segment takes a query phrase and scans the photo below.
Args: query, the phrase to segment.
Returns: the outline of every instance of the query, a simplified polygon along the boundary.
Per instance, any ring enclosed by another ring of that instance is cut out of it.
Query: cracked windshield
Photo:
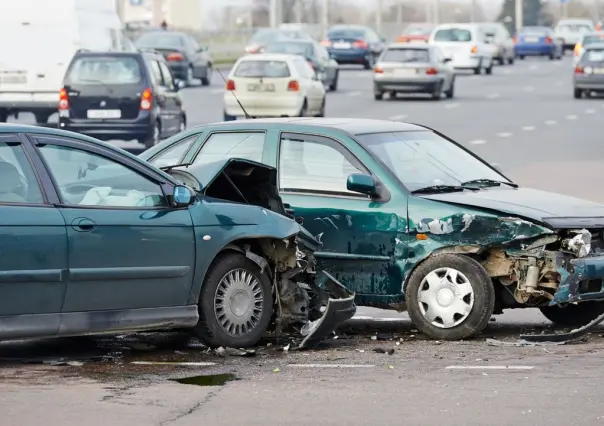
[[[372,425],[402,418],[410,425],[595,425],[604,422],[599,384],[604,377],[604,214],[602,128],[604,105],[604,0],[5,0],[0,2],[0,392],[1,426],[69,426]]]

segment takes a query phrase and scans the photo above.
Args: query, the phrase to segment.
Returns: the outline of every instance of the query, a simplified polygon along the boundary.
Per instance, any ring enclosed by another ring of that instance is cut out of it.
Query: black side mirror
[[[443,61],[444,63],[448,63],[452,61],[452,59],[448,57],[445,57]]]

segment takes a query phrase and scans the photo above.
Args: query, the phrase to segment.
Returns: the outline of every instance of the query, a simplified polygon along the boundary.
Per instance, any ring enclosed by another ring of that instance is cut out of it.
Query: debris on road
[[[374,348],[373,351],[377,353],[392,355],[393,355],[395,351],[394,348],[387,349],[385,348]]]
[[[520,339],[532,342],[567,342],[579,340],[585,336],[597,326],[604,321],[604,314],[601,314],[589,323],[581,327],[572,330],[567,333],[541,334],[526,334],[520,335]]]
[[[219,356],[230,356],[251,357],[256,356],[256,350],[248,350],[232,348],[228,347],[224,348],[220,347],[215,350],[215,354]]]
[[[532,342],[522,339],[517,340],[512,342],[507,342],[495,339],[488,338],[486,341],[487,345],[492,346],[522,347],[545,346],[550,346],[563,345],[567,343],[566,341],[558,342]]]
[[[134,361],[130,364],[139,365],[162,365],[185,366],[198,367],[207,366],[213,366],[217,363],[209,362],[183,362],[161,361]]]

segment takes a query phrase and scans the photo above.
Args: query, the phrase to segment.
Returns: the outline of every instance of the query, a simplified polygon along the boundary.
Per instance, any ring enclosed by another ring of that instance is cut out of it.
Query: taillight
[[[60,97],[58,109],[61,110],[69,110],[69,100],[67,92],[65,88],[60,89]]]
[[[518,43],[518,38],[519,37],[515,36],[513,38],[513,43],[516,44]]]
[[[326,47],[330,47],[331,45],[331,41],[327,40],[323,40],[321,41],[321,45],[322,45]]]
[[[288,84],[287,90],[296,92],[300,90],[300,86],[298,81],[296,80],[291,80]]]
[[[353,43],[353,46],[356,48],[367,48],[368,46],[368,44],[364,41],[358,40]]]
[[[426,70],[426,74],[429,75],[434,75],[438,74],[438,73],[437,69],[433,68],[429,68]]]
[[[409,38],[405,36],[400,36],[397,38],[397,42],[408,42],[409,40]]]
[[[583,67],[580,66],[576,66],[574,71],[576,75],[577,74],[583,74],[584,72],[584,71]]]
[[[478,49],[477,46],[473,46],[471,50],[471,53],[475,54],[478,53]]]
[[[374,70],[375,73],[378,74],[383,74],[384,72],[385,71],[381,68],[376,67]]]
[[[548,36],[548,37],[545,38],[545,43],[547,44],[551,44],[553,40],[552,38]]]
[[[143,92],[141,98],[140,109],[146,111],[151,110],[152,106],[152,91],[150,88],[146,88]]]
[[[184,60],[184,56],[180,53],[176,52],[174,52],[167,55],[167,60],[170,61],[182,61]]]
[[[254,45],[250,45],[252,46],[247,46],[245,49],[246,53],[257,53],[260,48],[260,46]]]
[[[235,82],[232,80],[228,80],[226,84],[226,90],[229,91],[235,91],[236,87]]]
[[[308,63],[313,69],[314,70],[316,71],[316,66],[312,61],[308,61]]]

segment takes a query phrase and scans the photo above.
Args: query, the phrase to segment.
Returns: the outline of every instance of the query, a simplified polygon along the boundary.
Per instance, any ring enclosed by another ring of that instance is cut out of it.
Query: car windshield
[[[407,27],[403,33],[405,35],[409,35],[418,36],[431,34],[430,33],[433,27],[429,26],[415,25],[411,25]]]
[[[180,35],[161,32],[151,32],[143,35],[138,39],[136,40],[135,45],[139,47],[171,48],[174,49],[182,48],[184,46],[183,39]]]
[[[272,29],[261,29],[254,34],[250,40],[250,43],[257,43],[264,44],[272,42],[290,39],[301,39],[305,38],[303,33],[299,31],[294,30]]]
[[[113,57],[82,57],[75,59],[67,75],[67,81],[72,84],[135,84],[142,81],[142,77],[140,65],[135,58],[122,56],[122,57],[115,56]]]
[[[589,35],[584,37],[583,44],[585,46],[596,43],[604,43],[604,34],[599,34],[601,35]]]
[[[462,183],[478,179],[488,179],[504,182],[509,182],[502,176],[468,152],[453,143],[431,131],[412,131],[410,132],[396,132],[365,134],[355,136],[361,145],[380,161],[411,191],[436,185],[449,185],[458,186]]]
[[[448,29],[441,29],[437,31],[434,36],[434,41],[455,42],[468,42],[472,40],[472,32],[466,29],[454,28],[450,28]]]
[[[240,62],[234,73],[234,77],[255,78],[267,77],[272,78],[285,78],[290,76],[289,68],[287,63],[283,61],[261,60],[246,60]]]
[[[383,56],[380,60],[386,62],[411,63],[425,63],[430,62],[429,49],[396,48],[390,48],[385,52]]]
[[[328,39],[332,40],[333,39],[350,39],[361,40],[365,38],[365,31],[358,29],[338,29],[328,32]]]
[[[313,46],[311,43],[289,42],[280,42],[267,45],[264,50],[265,53],[281,53],[288,54],[301,55],[307,57],[314,57],[314,52]]]

